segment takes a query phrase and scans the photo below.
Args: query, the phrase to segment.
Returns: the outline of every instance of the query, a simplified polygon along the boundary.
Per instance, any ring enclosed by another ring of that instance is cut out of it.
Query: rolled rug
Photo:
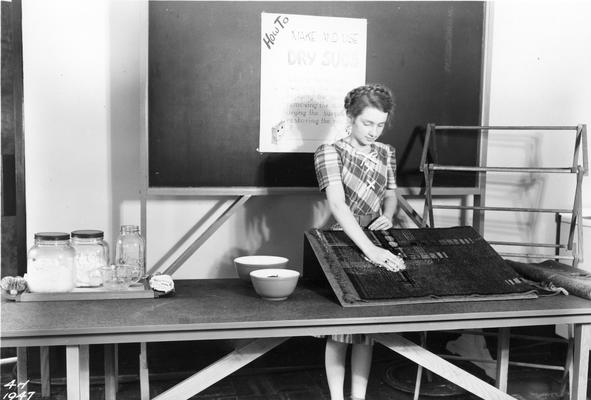
[[[556,286],[562,287],[572,294],[587,299],[591,299],[591,275],[588,271],[573,267],[550,259],[540,263],[525,263],[509,260],[505,260],[508,265],[525,278],[533,281],[542,282],[550,282]]]

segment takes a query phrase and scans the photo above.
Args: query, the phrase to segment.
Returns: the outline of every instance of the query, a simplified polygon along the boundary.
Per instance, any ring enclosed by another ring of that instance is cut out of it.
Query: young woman
[[[315,153],[314,162],[320,190],[325,191],[329,207],[338,225],[332,229],[342,229],[372,263],[396,271],[405,268],[403,260],[386,249],[377,246],[364,234],[363,229],[384,230],[392,227],[392,220],[396,207],[395,189],[396,185],[395,173],[396,169],[395,151],[392,146],[377,142],[394,109],[394,101],[391,92],[387,87],[377,84],[360,86],[350,91],[345,98],[345,109],[347,114],[349,135],[333,144],[320,146]],[[327,379],[332,400],[342,400],[344,396],[343,392],[346,354],[349,344],[352,344],[351,363],[351,399],[364,399],[371,365],[373,344],[370,338],[362,334],[342,334],[327,337],[325,360]]]

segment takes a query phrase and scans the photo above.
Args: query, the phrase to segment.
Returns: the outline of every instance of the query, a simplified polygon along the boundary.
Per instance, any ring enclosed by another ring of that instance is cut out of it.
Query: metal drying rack
[[[574,267],[583,259],[582,182],[583,176],[588,174],[588,159],[586,125],[568,126],[448,126],[431,123],[427,125],[425,141],[421,155],[420,168],[425,180],[425,203],[422,219],[416,218],[423,226],[435,226],[433,209],[455,209],[463,212],[472,211],[473,227],[484,236],[484,211],[555,213],[555,221],[560,224],[560,215],[567,212],[572,215],[567,243],[563,244],[559,243],[559,234],[555,243],[541,243],[498,241],[488,241],[492,245],[519,246],[537,248],[555,248],[555,255],[524,253],[498,253],[504,257],[549,258],[560,260],[571,260]],[[557,168],[535,167],[486,166],[486,152],[480,153],[477,166],[444,165],[444,164],[428,162],[429,150],[436,154],[434,137],[439,131],[476,131],[480,136],[481,148],[487,144],[489,131],[497,130],[518,131],[569,131],[575,133],[574,148],[571,165]],[[571,208],[566,209],[546,208],[486,206],[486,173],[512,173],[567,174],[576,175],[576,186]],[[435,172],[452,172],[477,173],[477,189],[473,197],[473,205],[437,205],[433,203],[433,185]],[[565,340],[556,339],[556,341],[565,341],[568,347],[566,361],[564,366],[509,362],[508,354],[511,335],[510,328],[500,328],[496,334],[498,339],[497,358],[496,362],[497,378],[496,386],[503,391],[507,391],[508,364],[564,371],[561,392],[565,394],[567,373],[572,373],[572,367],[574,347],[572,336]],[[422,367],[418,365],[413,399],[418,399],[421,385]],[[551,341],[554,339],[522,335],[522,338],[543,342]],[[421,332],[421,345],[426,346],[426,332]],[[462,331],[467,334],[482,335],[487,334],[479,331]],[[571,254],[563,255],[559,254],[560,249],[567,249]],[[578,246],[573,242],[576,230]],[[442,358],[454,358],[442,354]],[[455,357],[455,359],[468,359],[464,357]]]
[[[421,155],[420,168],[424,175],[425,183],[425,206],[423,220],[426,226],[427,217],[431,227],[435,226],[433,209],[453,209],[473,212],[474,227],[483,235],[484,211],[491,211],[541,213],[554,213],[558,222],[561,214],[568,213],[572,215],[570,223],[568,239],[565,243],[541,243],[506,241],[489,241],[490,245],[517,246],[541,249],[554,248],[556,253],[551,256],[547,254],[533,253],[498,253],[504,257],[520,257],[533,259],[550,258],[561,260],[570,260],[575,267],[583,258],[582,184],[583,176],[588,174],[587,134],[586,125],[582,124],[575,126],[448,126],[431,123],[427,125],[425,141]],[[488,132],[497,130],[514,131],[518,133],[535,131],[540,132],[562,131],[574,133],[574,148],[571,165],[560,167],[524,167],[502,166],[486,166],[486,160],[479,160],[479,165],[475,166],[448,165],[428,162],[430,149],[436,155],[435,140],[435,135],[444,131],[473,132],[481,135],[480,139],[486,142],[488,138]],[[565,174],[576,175],[576,184],[572,207],[566,208],[506,207],[485,205],[486,173],[526,173],[549,174]],[[473,205],[450,205],[434,204],[432,195],[435,172],[450,172],[477,173],[480,195],[475,195]],[[559,249],[565,249],[569,254],[559,255]],[[575,243],[575,230],[577,238]]]

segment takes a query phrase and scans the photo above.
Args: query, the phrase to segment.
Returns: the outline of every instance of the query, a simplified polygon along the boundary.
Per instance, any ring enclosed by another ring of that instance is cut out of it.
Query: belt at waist
[[[379,217],[380,213],[371,213],[373,214],[358,215],[354,215],[355,218],[358,222],[362,228],[365,228],[371,224],[375,219]]]

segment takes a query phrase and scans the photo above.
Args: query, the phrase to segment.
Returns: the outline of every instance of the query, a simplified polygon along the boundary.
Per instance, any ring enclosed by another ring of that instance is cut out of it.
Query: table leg
[[[115,385],[115,392],[118,393],[120,389],[120,383],[118,378],[119,376],[118,362],[119,356],[118,358],[119,350],[119,345],[115,342],[114,347],[114,374],[116,378]]]
[[[19,347],[15,350],[17,350],[17,383],[23,384],[28,381],[27,364],[28,363],[27,356],[27,347]],[[25,393],[27,392],[27,385],[18,385],[18,394]]]
[[[569,331],[569,336],[568,340],[566,357],[562,379],[561,386],[559,394],[562,399],[568,390],[569,394],[573,389],[573,376],[574,372],[573,368],[574,346],[574,342],[573,333]]]
[[[453,383],[478,396],[484,399],[491,400],[515,400],[513,397],[505,393],[447,361],[397,334],[373,334],[374,339],[392,350],[418,364],[430,370]]]
[[[73,400],[89,400],[90,394],[89,369],[89,345],[68,345],[66,348],[66,365],[67,387],[67,398]]]
[[[150,400],[149,387],[149,373],[147,359],[147,345],[145,342],[141,342],[140,345],[139,368],[140,386],[140,392],[141,400]]]
[[[574,350],[573,369],[572,388],[570,396],[571,400],[586,400],[588,375],[589,353],[591,346],[591,325],[587,324],[574,324]]]
[[[111,344],[105,344],[104,347],[104,368],[105,390],[105,400],[115,400],[117,391],[117,384],[118,378],[116,374],[116,366],[117,362],[116,358],[115,347],[117,345]]]
[[[49,398],[51,394],[51,388],[50,384],[51,380],[50,369],[50,365],[49,346],[40,346],[40,370],[41,388],[41,392],[42,398]]]
[[[496,382],[496,387],[503,392],[507,392],[508,374],[509,358],[510,336],[510,328],[500,328],[498,332],[497,359]]]
[[[414,391],[413,400],[417,400],[419,399],[421,383],[422,378],[423,368],[421,365],[417,365],[417,372],[415,382],[415,387]],[[420,338],[421,346],[424,347],[426,346],[427,338],[427,332],[421,332],[420,334]]]

